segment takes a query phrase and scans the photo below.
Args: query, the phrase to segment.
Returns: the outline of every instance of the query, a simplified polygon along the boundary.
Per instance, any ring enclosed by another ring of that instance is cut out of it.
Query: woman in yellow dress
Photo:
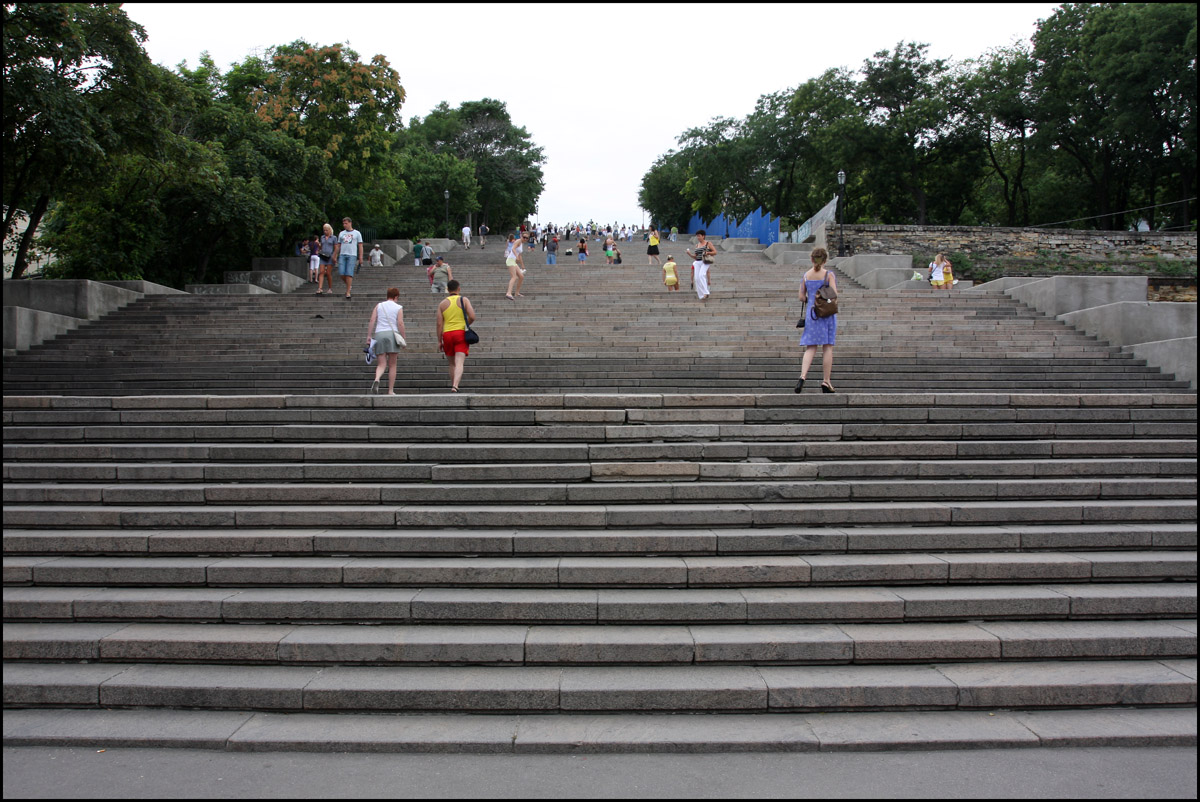
[[[667,287],[668,291],[678,291],[679,287],[679,282],[676,270],[676,264],[673,259],[673,255],[668,255],[668,261],[662,267],[664,275],[663,283]]]

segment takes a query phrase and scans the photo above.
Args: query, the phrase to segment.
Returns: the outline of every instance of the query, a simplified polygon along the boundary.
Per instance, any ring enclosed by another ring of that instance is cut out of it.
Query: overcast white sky
[[[642,222],[637,196],[641,178],[655,158],[676,146],[676,138],[687,128],[702,125],[715,116],[741,117],[751,112],[758,96],[797,85],[835,66],[859,69],[865,59],[902,41],[928,42],[931,57],[964,60],[1032,35],[1037,21],[1051,16],[1057,4],[613,4],[172,4],[128,3],[124,10],[148,31],[147,51],[153,61],[172,67],[185,60],[194,67],[205,49],[223,70],[252,52],[303,38],[318,45],[346,41],[364,61],[381,52],[399,73],[407,95],[403,117],[424,116],[443,99],[452,106],[489,96],[506,102],[514,123],[525,127],[545,153],[545,189],[539,206],[539,221]]]

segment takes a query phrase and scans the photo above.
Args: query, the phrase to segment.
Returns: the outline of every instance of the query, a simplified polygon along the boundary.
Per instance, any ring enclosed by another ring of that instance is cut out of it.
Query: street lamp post
[[[722,214],[724,221],[724,234],[723,239],[727,239],[728,235],[728,222],[727,211],[730,194],[730,190],[726,189],[723,194],[723,210]]]
[[[450,240],[450,229],[448,213],[448,201],[450,196],[449,189],[444,190],[445,208],[445,222],[446,238]]]
[[[845,257],[844,234],[844,197],[846,172],[839,170],[837,177],[839,189],[839,202],[838,206],[839,216],[839,257]]]

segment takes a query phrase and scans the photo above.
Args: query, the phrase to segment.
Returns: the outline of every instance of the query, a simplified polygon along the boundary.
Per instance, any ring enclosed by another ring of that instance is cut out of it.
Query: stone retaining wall
[[[1082,259],[1117,261],[1123,258],[1142,259],[1153,256],[1169,259],[1195,259],[1197,255],[1197,236],[1195,232],[1128,232],[961,226],[948,227],[846,224],[844,231],[847,253],[914,254],[939,251],[962,252],[983,258],[994,257],[1036,258],[1041,250]],[[830,225],[824,236],[836,248],[839,232],[837,225]]]

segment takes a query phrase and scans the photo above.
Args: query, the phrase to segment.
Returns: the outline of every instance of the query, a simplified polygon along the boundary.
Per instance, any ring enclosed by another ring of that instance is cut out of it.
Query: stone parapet
[[[1157,256],[1167,259],[1194,259],[1198,256],[1196,232],[1085,231],[1070,229],[1044,229],[997,227],[883,225],[847,224],[843,229],[848,253],[864,253],[912,254],[937,251],[962,252],[981,257],[1037,258],[1040,251],[1092,260],[1117,261],[1124,258],[1142,258]],[[838,226],[831,226],[824,236],[836,243],[838,236]]]
[[[276,293],[283,293],[290,292],[305,284],[305,280],[283,270],[256,270],[252,271],[229,271],[224,274],[224,283],[229,284],[251,284]]]
[[[198,295],[241,295],[272,294],[274,291],[252,284],[191,284],[185,286],[186,292]]]
[[[110,280],[98,282],[100,283],[139,293],[145,295],[187,294],[181,290],[144,280]]]
[[[45,280],[13,281],[4,282],[4,305],[34,309],[75,318],[94,320],[141,297],[141,293],[89,280]]]
[[[84,319],[15,306],[3,306],[3,350],[5,356],[14,355],[19,352],[78,327],[86,322]]]
[[[253,271],[264,271],[283,270],[301,278],[307,278],[309,262],[309,257],[256,257],[252,259],[251,265]]]

